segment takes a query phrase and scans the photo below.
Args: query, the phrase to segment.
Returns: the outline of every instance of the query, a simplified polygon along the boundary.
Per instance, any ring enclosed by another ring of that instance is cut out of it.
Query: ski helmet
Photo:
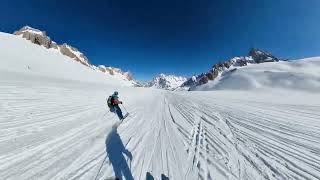
[[[115,90],[114,95],[118,95],[118,92],[116,91]]]

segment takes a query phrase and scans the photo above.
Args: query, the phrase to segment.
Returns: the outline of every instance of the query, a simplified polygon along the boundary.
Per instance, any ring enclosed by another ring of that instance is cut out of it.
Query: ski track
[[[148,171],[155,179],[160,179],[162,173],[170,179],[199,179],[207,180],[240,179],[244,180],[275,179],[320,179],[320,105],[300,102],[299,104],[282,101],[255,101],[245,98],[234,98],[215,93],[171,92],[139,88],[120,88],[119,92],[130,115],[116,129],[117,117],[107,110],[105,99],[115,88],[110,86],[86,84],[78,82],[73,85],[66,81],[60,83],[36,82],[27,79],[22,83],[0,79],[0,179],[12,180],[37,179],[112,179],[115,175],[111,160],[113,155],[107,153],[106,140],[115,130],[119,136],[117,143],[122,143],[125,149],[132,154],[132,161],[127,155],[123,154],[125,161],[119,168],[127,166],[135,179],[145,179]]]

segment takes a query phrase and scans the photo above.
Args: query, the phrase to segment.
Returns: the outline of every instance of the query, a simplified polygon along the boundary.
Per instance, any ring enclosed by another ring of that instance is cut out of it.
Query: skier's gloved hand
[[[122,100],[121,102],[120,100],[120,104],[123,104]]]

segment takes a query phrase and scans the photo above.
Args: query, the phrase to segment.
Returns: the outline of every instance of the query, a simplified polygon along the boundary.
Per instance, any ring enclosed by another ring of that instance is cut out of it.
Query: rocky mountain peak
[[[38,30],[40,29],[33,28],[29,26],[25,26],[23,27],[19,30],[15,32],[19,33],[17,32],[22,33],[27,33],[25,32],[37,34],[41,35],[46,36],[46,32],[44,31]]]
[[[150,87],[152,87],[160,89],[173,90],[174,90],[182,85],[187,79],[187,78],[180,76],[170,75],[166,75],[162,73],[157,76],[153,78],[154,79],[145,86]]]
[[[261,50],[254,48],[252,48],[249,53],[249,56],[251,56],[253,60],[257,63],[270,62],[276,62],[280,60],[271,54]]]
[[[38,29],[33,28],[29,26],[24,26],[19,30],[14,32],[15,35],[20,35],[24,38],[31,41],[32,43],[36,44],[41,45],[47,48],[53,48],[57,49],[57,44],[50,39],[51,38],[47,36],[45,31],[42,31]]]

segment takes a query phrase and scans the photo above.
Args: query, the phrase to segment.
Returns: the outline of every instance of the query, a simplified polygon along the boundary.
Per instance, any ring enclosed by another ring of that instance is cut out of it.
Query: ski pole
[[[122,104],[123,107],[127,113],[128,113],[128,112],[124,105]]]
[[[96,175],[94,180],[97,180],[98,175],[99,175],[102,167],[108,156],[108,154],[107,154],[102,163],[101,164],[101,165],[97,174]]]

